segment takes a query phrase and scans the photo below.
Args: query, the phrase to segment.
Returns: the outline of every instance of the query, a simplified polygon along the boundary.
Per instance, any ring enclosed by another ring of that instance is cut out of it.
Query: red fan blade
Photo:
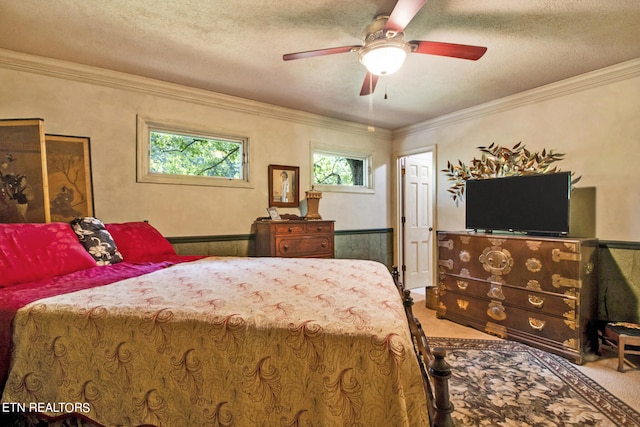
[[[361,89],[360,96],[370,95],[374,92],[379,76],[368,72],[366,75]]]
[[[346,46],[330,48],[301,52],[286,54],[282,56],[284,61],[300,59],[319,56],[343,53],[349,52],[355,49],[362,47],[361,45],[355,45],[351,46]]]
[[[418,46],[414,52],[418,53],[452,57],[471,60],[477,60],[482,57],[488,48],[484,47],[439,42],[419,41],[415,40],[408,43]]]
[[[426,3],[426,0],[398,0],[398,1],[385,26],[385,30],[395,30],[401,33],[409,23]]]

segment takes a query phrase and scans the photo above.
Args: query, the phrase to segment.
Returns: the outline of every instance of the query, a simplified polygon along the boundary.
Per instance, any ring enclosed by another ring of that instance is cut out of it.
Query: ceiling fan
[[[360,61],[368,70],[360,93],[361,96],[373,93],[379,76],[391,74],[399,69],[409,53],[416,53],[436,55],[471,60],[476,60],[483,56],[487,49],[486,47],[427,41],[414,40],[407,42],[403,40],[405,28],[425,4],[427,0],[399,0],[390,15],[378,15],[365,31],[364,44],[329,48],[286,54],[282,57],[286,61],[349,52],[354,52],[358,53]]]

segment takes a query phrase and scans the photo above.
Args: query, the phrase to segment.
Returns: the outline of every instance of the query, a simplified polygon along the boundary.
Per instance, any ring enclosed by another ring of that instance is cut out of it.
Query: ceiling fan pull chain
[[[369,99],[369,118],[370,124],[368,127],[368,131],[371,132],[375,132],[374,120],[373,101],[372,87],[373,85],[373,79],[369,79],[370,92]]]

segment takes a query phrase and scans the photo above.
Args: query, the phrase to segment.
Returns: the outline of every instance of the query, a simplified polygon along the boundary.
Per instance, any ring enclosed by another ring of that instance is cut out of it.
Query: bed
[[[419,324],[412,318],[409,292],[401,299],[395,280],[383,264],[360,260],[290,258],[180,257],[163,241],[141,245],[145,251],[165,251],[137,259],[128,248],[117,263],[83,268],[60,275],[42,277],[0,287],[1,310],[6,340],[9,317],[11,351],[1,398],[4,412],[25,413],[35,412],[50,419],[71,415],[104,426],[432,426],[437,418],[446,419],[452,409],[447,401],[446,377],[450,375],[440,353],[431,354]],[[126,248],[121,231],[131,224],[113,228],[114,246]],[[56,226],[56,243],[69,238],[62,224]],[[135,228],[153,227],[136,222]],[[426,375],[430,365],[434,378]]]

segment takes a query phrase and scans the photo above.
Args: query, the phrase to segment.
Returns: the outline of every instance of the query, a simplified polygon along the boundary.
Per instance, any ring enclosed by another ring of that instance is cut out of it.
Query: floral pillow
[[[123,258],[116,245],[112,236],[105,228],[104,224],[99,219],[92,217],[77,217],[70,223],[80,242],[96,261],[98,265],[108,265],[122,262]]]

